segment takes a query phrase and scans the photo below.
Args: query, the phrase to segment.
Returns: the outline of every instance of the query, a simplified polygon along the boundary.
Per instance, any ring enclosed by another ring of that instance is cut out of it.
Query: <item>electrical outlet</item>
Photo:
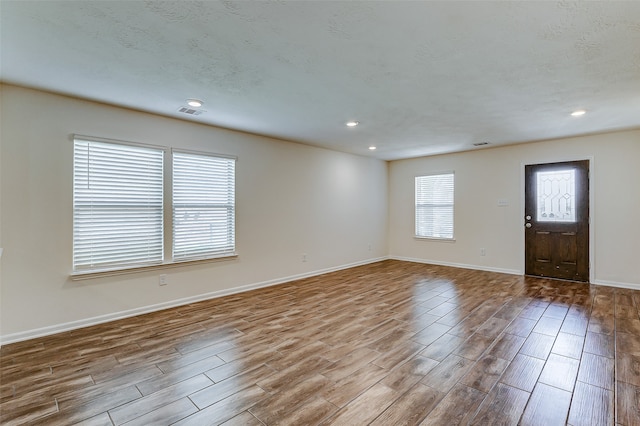
[[[480,256],[486,256],[486,248],[481,248],[480,251]]]
[[[167,285],[168,283],[168,278],[167,274],[163,274],[159,275],[159,285],[162,286]]]
[[[305,253],[303,253],[301,259],[302,262],[307,262],[307,254]]]
[[[372,244],[369,244],[368,247],[368,251],[372,251]]]

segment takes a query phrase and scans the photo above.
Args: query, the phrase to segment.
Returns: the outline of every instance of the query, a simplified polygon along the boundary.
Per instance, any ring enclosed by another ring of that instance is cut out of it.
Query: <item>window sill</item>
[[[433,241],[440,242],[448,242],[452,243],[456,242],[456,238],[446,238],[432,237],[414,236],[414,239],[419,240]]]
[[[75,281],[120,275],[157,270],[181,267],[206,263],[230,260],[236,259],[239,255],[236,253],[232,253],[219,256],[207,258],[178,261],[174,261],[163,263],[150,265],[138,266],[124,268],[108,269],[85,271],[72,272],[70,275],[71,280]]]

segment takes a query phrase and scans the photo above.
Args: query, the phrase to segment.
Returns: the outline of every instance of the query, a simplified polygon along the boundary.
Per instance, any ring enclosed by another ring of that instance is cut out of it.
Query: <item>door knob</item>
[[[525,224],[526,228],[531,228],[532,224],[531,226],[531,223],[527,223]]]
[[[529,215],[527,215],[526,218],[526,220],[530,220],[533,218]]]

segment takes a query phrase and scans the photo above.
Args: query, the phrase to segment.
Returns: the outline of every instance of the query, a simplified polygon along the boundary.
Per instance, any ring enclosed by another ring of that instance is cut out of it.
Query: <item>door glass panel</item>
[[[537,190],[537,209],[536,220],[539,222],[576,222],[575,189],[575,169],[536,172]]]

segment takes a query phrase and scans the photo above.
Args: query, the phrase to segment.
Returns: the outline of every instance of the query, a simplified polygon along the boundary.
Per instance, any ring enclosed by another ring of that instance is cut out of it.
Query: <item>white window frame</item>
[[[418,239],[445,241],[455,241],[455,175],[454,171],[447,171],[435,173],[423,174],[415,176],[414,183],[414,237]],[[421,213],[418,209],[424,209],[430,207],[435,208],[442,207],[451,208],[450,218],[451,230],[451,234],[443,236],[434,233],[428,234],[419,232],[421,225],[420,221]],[[420,196],[420,189],[421,180],[451,176],[451,188],[450,201],[445,202],[432,199],[430,200],[419,200]]]
[[[235,250],[235,175],[233,185],[233,210],[234,214],[233,223],[233,248],[212,255],[187,257],[177,259],[173,259],[173,187],[172,183],[173,177],[173,155],[168,155],[174,151],[171,147],[131,142],[80,135],[72,135],[71,139],[74,145],[73,153],[75,157],[75,141],[82,141],[104,143],[160,150],[163,151],[163,180],[164,184],[163,197],[163,250],[162,261],[155,263],[144,263],[121,266],[87,269],[76,269],[74,265],[70,274],[71,280],[79,280],[138,272],[155,269],[178,267],[189,264],[224,260],[236,258],[238,254]],[[176,152],[186,153],[234,160],[237,164],[237,157],[215,153],[175,149]],[[75,255],[75,246],[72,252],[72,260]],[[74,175],[72,186],[75,186],[75,170]],[[72,235],[75,239],[75,227]]]

